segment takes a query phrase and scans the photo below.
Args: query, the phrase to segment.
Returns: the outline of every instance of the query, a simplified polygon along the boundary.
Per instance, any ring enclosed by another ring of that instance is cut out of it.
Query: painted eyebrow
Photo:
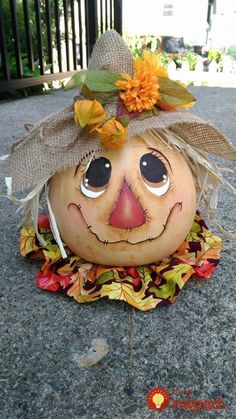
[[[164,158],[165,158],[166,162],[167,161],[170,168],[173,174],[173,171],[170,163],[167,157],[161,152],[157,149],[150,147],[148,147],[148,149],[154,151],[158,153]]]
[[[79,169],[81,165],[85,167],[87,167],[87,165],[85,164],[82,163],[84,162],[80,162],[76,167],[74,174],[74,178],[75,178]],[[86,170],[82,171],[82,173],[86,172],[84,171]]]
[[[76,167],[74,175],[74,179],[75,178],[79,169],[81,165],[85,167],[86,168],[87,168],[88,164],[89,166],[92,160],[88,161],[85,165],[83,162],[83,159]],[[84,170],[83,173],[85,172]]]
[[[74,175],[74,179],[76,176],[81,163],[79,163],[76,167]]]

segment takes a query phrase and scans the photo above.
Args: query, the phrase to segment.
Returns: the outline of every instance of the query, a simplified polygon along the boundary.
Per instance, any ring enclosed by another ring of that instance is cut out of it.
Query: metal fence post
[[[121,36],[122,34],[122,0],[114,0],[114,28]]]
[[[86,41],[87,61],[88,61],[92,51],[92,49],[94,45],[98,35],[98,29],[97,8],[97,0],[85,0],[85,7],[86,27]]]
[[[19,79],[22,78],[23,74],[23,67],[21,51],[20,40],[19,29],[17,17],[17,4],[16,0],[12,0],[10,3],[10,8],[12,23],[13,35],[14,41],[14,45],[15,57],[16,63],[17,75]]]
[[[107,29],[115,28],[122,35],[122,0],[46,0],[42,1],[36,0],[6,0],[4,8],[2,0],[0,0],[0,57],[2,61],[2,74],[0,78],[0,92],[6,92],[10,90],[25,88],[69,77],[76,73],[79,63],[81,68],[86,68],[86,55],[88,61],[99,32],[101,33]],[[44,54],[48,54],[49,63],[53,64],[53,58],[56,58],[52,51],[57,50],[57,59],[54,67],[51,65],[50,74],[46,71]],[[22,52],[27,55],[30,72],[29,75],[23,72]],[[70,45],[71,41],[68,37],[72,33],[73,70],[70,69],[69,57]],[[65,38],[67,71],[63,67],[63,55],[62,42]],[[41,76],[33,73],[35,59],[39,60]],[[6,28],[3,13],[8,13],[10,22],[10,28]],[[13,54],[16,69],[11,70],[9,56]],[[34,15],[35,25],[32,27],[31,16]],[[65,25],[64,34],[61,25],[62,18]],[[17,13],[18,9],[23,11],[23,16]],[[78,14],[78,23],[74,20]],[[85,49],[87,54],[82,54]]]
[[[8,62],[8,55],[6,41],[5,32],[5,28],[3,15],[1,5],[0,3],[0,51],[2,60],[2,64],[3,76],[6,80],[10,80],[10,72]]]

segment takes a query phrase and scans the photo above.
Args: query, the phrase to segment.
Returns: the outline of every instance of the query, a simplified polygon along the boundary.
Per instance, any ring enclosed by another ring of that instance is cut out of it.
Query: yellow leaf
[[[175,266],[170,270],[167,271],[163,273],[163,277],[166,281],[166,283],[157,288],[158,287],[152,287],[151,286],[150,291],[154,293],[157,297],[166,299],[170,297],[174,297],[175,296],[176,288],[176,284],[178,285],[180,289],[183,288],[184,285],[190,277],[194,271],[192,267],[187,264],[180,264],[176,266]]]
[[[204,227],[203,226],[203,231],[205,239],[205,242],[210,246],[208,247],[220,249],[222,248],[222,242],[221,238],[217,236],[210,231]]]
[[[107,296],[109,299],[122,300],[126,302],[134,307],[144,311],[148,310],[155,307],[162,300],[155,299],[151,296],[144,298],[145,294],[146,286],[143,286],[139,292],[134,292],[132,284],[128,284],[123,282],[111,282],[113,283],[108,285],[104,285],[100,291],[101,293],[101,297]]]
[[[50,263],[50,266],[53,262],[54,263],[60,259],[61,259],[61,253],[58,245],[56,244],[48,244],[46,249],[43,249],[43,253],[44,253],[46,259],[49,259]]]
[[[179,264],[172,269],[174,270],[170,270],[164,273],[163,274],[164,279],[168,282],[172,282],[178,285],[180,289],[183,287],[187,280],[191,275],[194,271],[192,267],[187,264]]]
[[[73,281],[73,285],[71,286],[67,292],[67,295],[72,297],[77,301],[80,303],[96,301],[100,296],[100,292],[96,290],[96,286],[95,286],[91,289],[88,291],[84,289],[84,285],[88,274],[91,269],[92,265],[93,264],[87,263],[82,265],[81,266],[78,272],[71,276],[71,280]]]
[[[20,252],[22,256],[25,256],[30,253],[34,251],[36,251],[40,248],[36,245],[35,238],[35,231],[33,227],[22,227],[21,231],[20,244]]]

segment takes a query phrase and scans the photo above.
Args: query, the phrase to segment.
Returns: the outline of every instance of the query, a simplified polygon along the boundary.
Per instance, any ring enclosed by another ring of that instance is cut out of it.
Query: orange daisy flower
[[[167,77],[167,71],[161,67],[159,58],[148,52],[145,52],[142,57],[137,58],[134,62],[134,78],[131,78],[127,73],[122,75],[125,80],[120,80],[115,83],[117,87],[121,90],[120,97],[129,112],[141,112],[145,110],[151,110],[160,98],[160,94],[158,80],[158,76]]]
[[[154,54],[149,51],[144,51],[144,52],[141,57],[136,58],[134,61],[134,72],[135,76],[143,72],[150,72],[154,75],[158,77],[168,77],[168,75],[167,70],[163,67],[161,62],[160,57]]]
[[[122,76],[127,80],[125,81],[117,81],[116,84],[117,87],[122,90],[120,97],[129,112],[141,112],[144,110],[148,110],[152,109],[157,102],[160,96],[158,81],[157,77],[148,72],[149,73],[141,73],[132,79],[128,74]]]

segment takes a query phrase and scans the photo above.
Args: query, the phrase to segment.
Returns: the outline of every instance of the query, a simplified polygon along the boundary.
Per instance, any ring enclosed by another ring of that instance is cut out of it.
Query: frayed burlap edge
[[[56,172],[78,164],[85,159],[87,160],[105,152],[98,138],[86,135],[86,131],[79,128],[75,123],[73,104],[56,113],[52,114],[34,127],[26,134],[24,138],[13,145],[9,157],[3,162],[5,175],[12,178],[12,190],[16,191],[32,187],[47,179]],[[187,111],[178,110],[173,112],[163,111],[159,115],[140,120],[141,119],[131,120],[128,126],[128,140],[133,136],[153,128],[160,129],[169,129],[189,144],[197,149],[212,153],[229,160],[236,161],[236,150],[224,137],[220,132],[211,125],[203,121]],[[89,65],[90,70],[102,69],[122,73],[126,72],[132,75],[133,71],[133,57],[124,41],[118,33],[112,30],[106,32],[96,41]],[[114,102],[106,107],[107,114],[110,118],[114,114],[116,106]]]
[[[57,172],[78,164],[83,160],[93,158],[107,151],[102,147],[98,138],[88,135],[75,124],[73,106],[71,105],[54,114],[51,115],[35,126],[19,141],[12,146],[11,153],[4,163],[4,171],[6,176],[12,177],[12,190],[17,191],[33,187]],[[132,120],[128,126],[128,141],[132,136],[137,135],[153,128],[160,129],[169,129],[184,140],[184,141],[197,149],[212,153],[221,157],[232,161],[236,161],[236,150],[217,129],[187,111],[178,110],[171,112],[163,111],[157,116],[148,118],[141,120]]]

